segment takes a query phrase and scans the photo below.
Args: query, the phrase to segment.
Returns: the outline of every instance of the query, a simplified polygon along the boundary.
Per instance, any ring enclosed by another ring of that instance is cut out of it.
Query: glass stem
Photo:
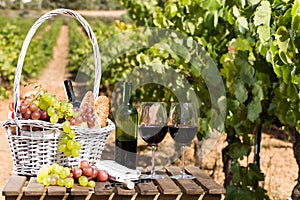
[[[182,179],[184,177],[185,171],[185,154],[184,156],[185,149],[185,145],[181,145],[181,149],[182,161],[182,167],[181,171]]]
[[[155,175],[155,157],[156,145],[151,145],[152,149],[152,162],[151,173],[152,179]]]

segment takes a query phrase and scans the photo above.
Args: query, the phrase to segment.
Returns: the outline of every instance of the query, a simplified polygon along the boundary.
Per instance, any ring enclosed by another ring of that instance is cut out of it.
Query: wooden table
[[[172,180],[168,175],[178,174],[180,172],[180,168],[176,167],[166,167],[166,177],[163,179],[159,179],[144,183],[137,184],[133,190],[125,189],[120,186],[112,187],[107,187],[111,182],[97,182],[95,189],[90,189],[87,187],[82,187],[75,184],[73,188],[69,189],[58,186],[51,186],[45,187],[41,184],[37,182],[36,177],[31,177],[28,181],[26,177],[13,175],[9,180],[3,189],[2,194],[6,200],[18,199],[23,200],[36,200],[34,199],[47,200],[72,199],[77,200],[137,200],[215,200],[220,199],[225,195],[226,190],[198,168],[196,167],[186,167],[186,172],[195,176],[197,179],[189,180]]]

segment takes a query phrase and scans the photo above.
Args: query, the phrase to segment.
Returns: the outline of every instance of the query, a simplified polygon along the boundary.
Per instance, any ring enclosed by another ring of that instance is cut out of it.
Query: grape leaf
[[[244,17],[238,17],[237,20],[240,26],[241,25],[244,29],[249,30],[248,25],[247,19]]]
[[[232,9],[233,10],[233,14],[236,18],[240,16],[240,13],[237,7],[234,5]]]
[[[269,1],[262,1],[260,6],[258,6],[255,12],[254,19],[254,24],[255,26],[264,25],[266,24],[268,27],[270,22],[271,16],[271,9]]]
[[[246,101],[248,97],[248,92],[242,81],[239,80],[235,82],[233,86],[235,96],[239,101],[240,102],[242,103]]]
[[[268,25],[262,25],[264,26],[260,26],[257,28],[257,32],[259,35],[260,40],[264,42],[269,40],[271,36],[270,30],[270,26]]]
[[[253,122],[257,119],[259,118],[259,114],[261,113],[262,109],[261,103],[259,98],[257,97],[255,97],[253,101],[250,102],[247,108],[247,119],[248,119],[252,122]]]
[[[256,4],[260,3],[261,0],[248,0],[248,3],[253,6],[254,5],[258,5]]]
[[[168,13],[170,18],[174,18],[172,17],[176,16],[177,12],[178,12],[177,5],[173,3],[167,7],[167,13]]]

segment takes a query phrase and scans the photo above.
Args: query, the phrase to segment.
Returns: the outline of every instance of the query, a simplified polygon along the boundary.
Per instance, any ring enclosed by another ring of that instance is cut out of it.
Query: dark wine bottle
[[[76,99],[73,88],[71,80],[65,80],[64,82],[64,86],[66,94],[68,101],[72,103],[74,107],[80,107],[80,105],[81,103]]]
[[[115,161],[120,164],[132,169],[136,169],[137,149],[137,140],[138,120],[138,116],[137,111],[132,104],[130,100],[132,89],[132,83],[126,81],[123,86],[123,101],[116,113],[116,129],[115,142],[116,146],[115,153]]]

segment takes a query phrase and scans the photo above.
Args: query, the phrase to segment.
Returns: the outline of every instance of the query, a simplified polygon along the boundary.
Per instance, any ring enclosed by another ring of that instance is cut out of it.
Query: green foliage
[[[19,55],[23,42],[28,31],[35,21],[32,19],[12,19],[1,17],[0,23],[3,27],[0,31],[0,70],[1,80],[0,95],[0,99],[7,98],[9,97],[8,89],[12,88],[14,80],[15,72]],[[56,41],[56,38],[59,32],[62,22],[63,21],[59,20],[53,24],[51,29],[43,33],[39,39],[33,38],[29,46],[28,51],[25,57],[24,67],[22,72],[23,78],[34,78],[38,75],[42,68],[44,68],[51,57],[52,57],[53,47]],[[46,24],[38,29],[42,31]]]
[[[146,81],[151,77],[153,82],[159,82],[159,77],[164,76],[171,70],[178,72],[187,80],[197,95],[201,117],[198,138],[202,138],[210,133],[213,127],[222,131],[223,126],[214,126],[211,119],[223,119],[219,116],[222,111],[214,108],[212,101],[214,97],[209,89],[207,80],[215,80],[212,72],[208,73],[212,68],[204,65],[195,66],[201,62],[197,58],[202,53],[194,50],[201,45],[217,65],[220,74],[226,86],[226,97],[220,97],[217,102],[226,110],[226,118],[224,130],[227,134],[240,138],[240,142],[229,144],[229,154],[232,159],[232,184],[227,189],[227,199],[267,199],[266,191],[259,186],[259,182],[264,180],[264,176],[259,169],[248,161],[248,157],[253,143],[253,135],[257,125],[261,123],[270,124],[277,118],[283,125],[287,124],[295,127],[300,131],[299,88],[300,83],[299,52],[300,44],[298,2],[286,0],[266,1],[255,0],[243,1],[228,1],[214,0],[210,1],[172,0],[163,1],[155,0],[148,1],[136,0],[123,0],[124,6],[128,9],[128,13],[135,24],[127,24],[117,21],[114,30],[102,32],[108,27],[102,26],[95,30],[100,43],[102,63],[105,69],[102,80],[102,84],[107,85],[112,89],[118,81],[130,77],[137,77]],[[145,101],[149,100],[166,101],[176,100],[174,93],[163,85],[149,84],[137,89],[133,97],[133,101]],[[150,27],[157,27],[165,30],[172,30],[182,34],[168,35],[168,31],[163,34],[154,31],[151,36],[146,34]],[[170,84],[172,88],[184,89],[183,83],[174,78],[176,84]],[[158,38],[171,42],[160,46]],[[240,160],[247,158],[247,165],[241,167]],[[126,33],[136,31],[135,35],[130,35],[128,40]],[[148,76],[153,71],[155,76]],[[109,46],[105,38],[109,38]],[[139,46],[147,47],[142,50]],[[111,58],[116,55],[120,56]],[[141,74],[149,74],[145,76]]]

